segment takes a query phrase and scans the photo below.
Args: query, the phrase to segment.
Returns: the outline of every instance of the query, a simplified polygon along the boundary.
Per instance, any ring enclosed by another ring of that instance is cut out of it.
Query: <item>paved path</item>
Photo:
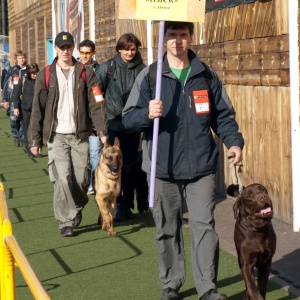
[[[274,218],[272,222],[277,236],[277,248],[273,260],[271,272],[271,280],[283,287],[288,291],[288,293],[300,299],[300,232],[294,233],[292,226]],[[222,249],[236,256],[236,251],[233,238],[234,225],[235,221],[232,208],[235,200],[234,198],[229,197],[227,198],[218,198],[217,205],[215,210],[216,230],[220,239],[220,245]]]

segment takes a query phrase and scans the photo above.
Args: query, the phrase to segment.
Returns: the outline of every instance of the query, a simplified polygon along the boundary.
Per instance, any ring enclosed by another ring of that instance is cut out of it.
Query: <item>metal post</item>
[[[1,2],[2,16],[2,35],[6,36],[7,34],[6,13],[6,0],[2,0]]]

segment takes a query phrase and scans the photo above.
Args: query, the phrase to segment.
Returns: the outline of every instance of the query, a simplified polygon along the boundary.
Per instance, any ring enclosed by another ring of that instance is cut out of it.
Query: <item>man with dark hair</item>
[[[81,42],[80,42],[79,46],[80,60],[84,65],[92,67],[95,72],[96,70],[96,69],[98,65],[97,61],[93,59],[93,57],[96,53],[95,47],[95,43],[92,41],[88,39],[86,39]]]
[[[119,139],[121,148],[123,155],[122,182],[122,190],[117,202],[115,221],[123,221],[124,219],[130,219],[134,217],[131,210],[134,204],[134,193],[136,182],[136,164],[138,160],[139,153],[140,133],[128,134],[125,129],[122,123],[122,110],[127,100],[135,79],[141,70],[145,67],[140,53],[138,49],[141,44],[140,40],[133,33],[124,33],[118,40],[116,46],[116,53],[114,57],[101,64],[96,71],[96,75],[104,94],[108,126],[108,136],[110,144],[114,144],[115,136]]]
[[[91,179],[87,194],[94,194],[93,179],[93,173],[95,170],[99,162],[100,157],[102,148],[101,142],[97,136],[96,132],[94,129],[92,134],[89,138],[89,149],[91,168]],[[95,47],[95,43],[90,40],[86,39],[79,43],[79,45],[80,61],[87,67],[91,67],[94,71],[94,73],[99,66],[99,65],[97,61],[93,59],[93,57],[96,53]]]
[[[88,138],[92,132],[92,121],[96,129],[98,138],[104,143],[106,142],[106,123],[103,97],[99,96],[100,89],[96,79],[95,74],[91,68],[87,68],[72,56],[75,47],[73,36],[68,32],[60,32],[55,39],[55,48],[57,55],[52,64],[39,72],[36,78],[32,112],[28,134],[30,149],[34,156],[40,155],[43,139],[47,141],[48,151],[48,165],[50,181],[54,183],[54,211],[62,237],[69,237],[74,236],[74,228],[78,227],[82,219],[82,210],[88,201],[87,192],[90,180],[89,163],[89,147]],[[49,82],[45,82],[48,76]]]
[[[214,217],[215,199],[215,174],[217,170],[218,158],[218,148],[213,138],[212,131],[220,138],[229,150],[235,153],[235,164],[242,160],[243,137],[238,131],[238,125],[235,120],[235,112],[228,96],[218,76],[198,59],[196,54],[188,48],[193,40],[193,23],[165,21],[164,40],[166,47],[166,53],[163,58],[161,88],[161,99],[155,99],[155,85],[152,91],[149,81],[149,67],[142,70],[135,82],[123,111],[123,123],[129,132],[136,132],[143,131],[143,168],[150,180],[153,131],[153,122],[154,118],[160,118],[157,147],[157,167],[156,171],[153,216],[156,226],[156,239],[160,262],[159,269],[159,278],[163,286],[161,300],[172,300],[179,299],[178,292],[185,281],[185,260],[182,230],[182,207],[185,199],[189,212],[189,224],[191,240],[192,270],[198,296],[200,300],[226,300],[227,296],[219,293],[216,289],[219,249],[218,237],[214,229],[215,223]]]

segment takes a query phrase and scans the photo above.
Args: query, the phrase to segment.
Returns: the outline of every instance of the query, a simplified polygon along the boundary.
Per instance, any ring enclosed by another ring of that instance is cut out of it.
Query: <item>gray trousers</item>
[[[185,281],[186,276],[185,271],[185,261],[184,244],[182,232],[182,205],[185,198],[189,213],[189,223],[191,242],[191,256],[193,276],[198,295],[200,297],[209,290],[215,288],[218,264],[219,246],[219,242],[218,237],[214,229],[214,219],[213,214],[215,207],[215,175],[213,174],[193,180],[179,181],[173,182],[156,179],[154,200],[153,215],[156,227],[156,240],[159,257],[159,277],[160,281],[163,285],[163,289],[170,287],[178,291]]]
[[[55,217],[59,222],[59,228],[62,228],[66,226],[74,226],[74,219],[77,213],[82,210],[88,201],[87,191],[90,180],[89,159],[89,149],[88,138],[80,140],[76,139],[75,135],[69,134],[71,135],[54,133],[51,139],[48,143],[48,164],[49,176],[52,183],[54,183],[54,213]]]

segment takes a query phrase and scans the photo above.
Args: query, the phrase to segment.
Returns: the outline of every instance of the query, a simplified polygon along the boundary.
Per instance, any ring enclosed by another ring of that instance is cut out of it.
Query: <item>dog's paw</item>
[[[108,234],[110,236],[115,236],[118,234],[114,231],[110,231],[109,229]]]

